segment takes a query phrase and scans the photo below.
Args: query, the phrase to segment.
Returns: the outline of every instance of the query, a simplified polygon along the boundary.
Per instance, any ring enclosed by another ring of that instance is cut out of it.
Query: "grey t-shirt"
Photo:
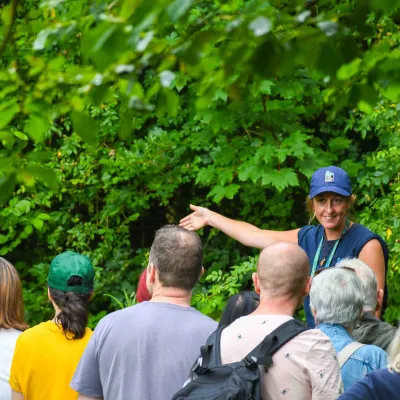
[[[193,308],[158,302],[144,302],[134,306],[109,314],[100,321],[81,359],[70,386],[83,395],[94,397],[102,397],[106,400],[131,400],[135,399],[158,400],[170,400],[174,393],[180,389],[188,377],[193,364],[207,338],[217,328],[217,323]]]

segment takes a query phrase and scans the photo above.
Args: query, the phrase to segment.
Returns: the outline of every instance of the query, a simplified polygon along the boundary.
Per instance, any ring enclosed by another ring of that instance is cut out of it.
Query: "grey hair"
[[[357,277],[356,273],[343,269],[334,268],[329,270],[324,271],[313,279],[310,292],[310,302],[311,308],[316,314],[315,318],[317,324],[325,323],[342,325],[346,328],[354,328],[361,314],[364,298],[362,294],[363,288],[361,280]]]
[[[394,338],[390,346],[388,351],[389,357],[389,370],[394,371],[398,373],[400,373],[400,328],[399,328],[396,333]]]
[[[363,285],[364,298],[363,311],[371,311],[375,310],[377,303],[377,289],[378,291],[376,275],[373,270],[364,262],[357,258],[345,258],[335,265],[336,267],[341,268],[345,267],[349,268],[354,269],[357,275],[360,279]]]

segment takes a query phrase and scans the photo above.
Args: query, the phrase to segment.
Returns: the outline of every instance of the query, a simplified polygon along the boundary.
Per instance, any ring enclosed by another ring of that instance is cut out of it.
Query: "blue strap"
[[[346,220],[345,226],[343,230],[339,239],[337,239],[331,251],[325,264],[324,263],[324,268],[328,268],[330,265],[338,246],[340,241],[344,235],[347,231],[350,225],[350,221],[347,217]],[[311,274],[313,277],[317,269],[317,267],[321,252],[325,234],[324,232],[323,234],[318,247],[314,258],[313,263]]]

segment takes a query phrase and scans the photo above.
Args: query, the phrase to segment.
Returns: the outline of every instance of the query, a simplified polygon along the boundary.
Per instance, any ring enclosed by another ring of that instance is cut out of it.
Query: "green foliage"
[[[96,290],[91,309],[92,326],[107,312],[132,299],[139,274],[145,266],[154,230],[166,223],[175,223],[188,212],[189,203],[197,203],[268,229],[290,229],[304,225],[309,220],[303,208],[311,174],[316,168],[333,163],[344,167],[351,175],[359,201],[354,215],[386,239],[391,250],[389,322],[398,319],[399,253],[399,177],[398,172],[400,76],[398,66],[399,53],[398,1],[349,1],[289,2],[253,0],[213,1],[120,0],[112,2],[88,0],[25,2],[18,7],[16,0],[1,8],[0,44],[0,191],[1,211],[0,254],[16,264],[23,280],[28,322],[35,323],[51,315],[44,285],[50,259],[68,248],[89,255],[96,268]],[[249,287],[256,254],[212,230],[202,232],[205,246],[205,265],[208,271],[195,293],[192,304],[216,318],[228,296],[245,287]]]

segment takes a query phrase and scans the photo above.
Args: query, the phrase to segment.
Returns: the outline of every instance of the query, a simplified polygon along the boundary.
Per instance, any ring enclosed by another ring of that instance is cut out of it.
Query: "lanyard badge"
[[[343,230],[339,239],[337,239],[328,257],[324,257],[321,261],[320,265],[324,267],[324,268],[328,268],[330,265],[334,255],[336,251],[340,241],[349,228],[350,224],[350,221],[347,217],[346,220],[345,226]],[[321,239],[316,253],[314,259],[312,269],[311,276],[314,276],[316,269],[317,271],[317,266],[318,262],[321,252],[324,239],[324,233]]]

